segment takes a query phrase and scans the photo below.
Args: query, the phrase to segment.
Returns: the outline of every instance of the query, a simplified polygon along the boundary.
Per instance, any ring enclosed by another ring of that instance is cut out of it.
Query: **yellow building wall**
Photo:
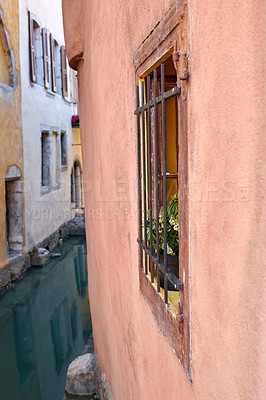
[[[166,172],[170,172],[173,173],[178,172],[177,169],[177,132],[176,109],[177,105],[176,102],[176,98],[172,98],[166,101]],[[177,183],[177,179],[167,179],[167,204],[171,200],[173,196],[177,193],[178,189]]]
[[[82,208],[84,207],[84,194],[83,173],[83,169],[82,156],[81,145],[80,128],[78,127],[73,127],[72,130],[72,139],[73,137],[72,146],[72,163],[71,168],[73,168],[74,163],[77,159],[79,161],[81,169],[81,196],[82,196],[81,200]],[[74,218],[75,217],[76,209],[72,211],[72,218]]]
[[[6,245],[6,233],[5,202],[5,176],[7,171],[10,166],[15,165],[19,168],[23,179],[23,159],[22,136],[21,101],[20,70],[19,59],[19,21],[18,0],[0,0],[0,9],[3,14],[3,23],[9,35],[10,48],[13,49],[15,57],[15,65],[18,72],[18,84],[16,88],[4,87],[1,84],[8,84],[9,80],[6,59],[1,59],[5,56],[2,42],[0,46],[0,135],[0,225],[0,268],[4,267],[9,261]]]
[[[81,145],[80,132],[80,128],[78,127],[74,127],[73,129],[72,127],[73,137],[72,149],[72,153],[73,163],[77,158],[80,162],[81,166],[82,169],[82,160]]]

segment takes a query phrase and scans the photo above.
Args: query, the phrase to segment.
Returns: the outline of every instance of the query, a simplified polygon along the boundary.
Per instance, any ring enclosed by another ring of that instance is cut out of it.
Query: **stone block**
[[[68,369],[66,386],[65,390],[68,396],[95,396],[96,392],[96,366],[95,355],[91,353],[88,353],[76,358],[70,365]]]
[[[10,268],[4,267],[6,268],[1,269],[0,272],[0,292],[6,288],[11,282],[11,273]]]
[[[113,400],[113,398],[111,390],[105,373],[100,366],[96,358],[96,385],[97,393],[99,397],[100,400]]]
[[[49,251],[44,248],[40,248],[36,250],[38,251],[33,252],[31,256],[31,265],[34,266],[44,266],[50,259],[50,255]]]
[[[16,281],[19,277],[21,277],[23,273],[25,270],[25,255],[19,255],[11,260],[8,266],[10,270],[11,274],[11,280],[12,282]]]

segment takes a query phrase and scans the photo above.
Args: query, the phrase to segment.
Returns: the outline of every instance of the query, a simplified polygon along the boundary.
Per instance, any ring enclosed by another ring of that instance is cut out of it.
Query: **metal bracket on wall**
[[[179,300],[178,305],[178,314],[176,315],[176,319],[178,323],[178,327],[181,334],[183,334],[183,320],[184,322],[183,308],[181,303]]]
[[[177,48],[177,41],[175,38],[174,46],[174,50],[172,54],[172,58],[173,62],[177,75],[178,76],[180,80],[184,80],[188,79],[189,74],[188,73],[188,59],[187,54],[183,51],[178,51]]]

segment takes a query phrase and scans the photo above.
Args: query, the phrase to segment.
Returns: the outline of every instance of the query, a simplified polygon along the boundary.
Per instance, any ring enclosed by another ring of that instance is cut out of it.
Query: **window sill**
[[[41,195],[45,195],[52,192],[53,191],[58,190],[60,187],[60,183],[57,183],[52,186],[42,186],[41,189]]]
[[[44,195],[49,193],[51,189],[49,186],[42,186],[41,189],[41,195]]]
[[[147,302],[150,308],[155,319],[163,333],[166,337],[174,352],[184,367],[187,374],[189,377],[189,359],[187,359],[186,352],[182,351],[186,345],[183,332],[180,328],[178,320],[178,315],[175,315],[177,308],[172,306],[173,312],[171,310],[170,306],[166,305],[162,297],[162,288],[161,290],[161,294],[159,294],[154,286],[141,268],[139,268],[139,273],[140,291],[144,298]],[[169,300],[171,295],[169,290]],[[188,323],[185,319],[183,323]],[[176,292],[174,292],[176,296]]]
[[[46,89],[46,95],[51,98],[54,98],[56,95],[56,93],[48,89]]]
[[[52,190],[58,190],[60,187],[60,183],[57,183],[53,185],[51,189]]]
[[[65,165],[61,165],[61,171],[66,171],[68,168],[68,164],[63,164]]]
[[[64,102],[70,106],[72,103],[70,100],[64,97],[63,96]]]
[[[6,92],[10,92],[14,91],[14,88],[13,87],[1,82],[0,83],[0,88],[5,90]]]

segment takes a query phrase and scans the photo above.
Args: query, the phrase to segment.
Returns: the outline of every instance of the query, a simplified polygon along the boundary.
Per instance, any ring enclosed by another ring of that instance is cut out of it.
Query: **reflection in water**
[[[17,366],[19,372],[20,378],[20,387],[22,392],[28,392],[30,387],[34,372],[34,359],[33,338],[32,329],[30,319],[30,314],[29,305],[26,299],[23,299],[20,303],[15,306],[13,311],[14,315],[14,333],[16,354]]]
[[[56,250],[61,253],[61,258],[52,260],[47,266],[30,270],[22,280],[17,282],[4,294],[0,298],[0,375],[1,379],[0,400],[63,400],[67,368],[72,359],[81,354],[87,341],[92,337],[91,321],[87,293],[87,275],[85,238],[70,238]]]
[[[50,321],[51,325],[52,338],[53,342],[57,374],[59,375],[73,348],[73,343],[71,331],[71,324],[68,305],[67,297],[65,297],[61,304],[56,309]]]
[[[85,297],[87,292],[87,272],[86,261],[83,259],[87,256],[86,255],[83,251],[82,246],[78,246],[78,251],[74,261],[75,265],[75,271],[77,287],[79,294],[81,297]]]

